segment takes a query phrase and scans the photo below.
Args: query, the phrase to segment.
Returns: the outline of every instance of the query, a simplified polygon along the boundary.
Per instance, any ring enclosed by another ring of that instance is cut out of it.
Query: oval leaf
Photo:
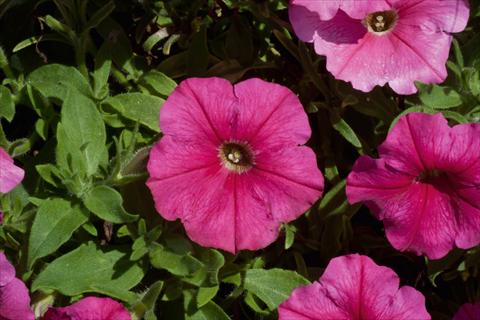
[[[115,190],[107,186],[97,186],[90,190],[85,196],[83,200],[86,207],[93,213],[102,219],[114,223],[126,223],[136,221],[139,217],[136,215],[132,215],[126,212],[122,205],[123,201],[122,196]]]

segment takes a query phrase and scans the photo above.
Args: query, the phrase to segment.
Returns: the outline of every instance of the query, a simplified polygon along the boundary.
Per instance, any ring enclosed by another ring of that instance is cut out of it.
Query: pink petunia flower
[[[480,320],[480,303],[472,304],[467,303],[462,305],[454,316],[452,320]]]
[[[470,248],[480,243],[480,153],[480,124],[465,124],[449,127],[446,119],[440,114],[433,115],[418,113],[411,113],[402,117],[389,133],[386,140],[379,148],[379,160],[364,156],[358,159],[348,177],[346,191],[350,203],[364,202],[378,219],[383,220],[387,236],[391,244],[398,250],[409,250],[436,259],[445,256],[455,245],[460,248]]]
[[[421,81],[425,83],[442,83],[447,75],[446,64],[452,39],[451,33],[462,31],[466,26],[469,16],[468,2],[464,0],[383,0],[368,1],[362,0],[291,0],[289,11],[290,20],[298,37],[305,42],[313,42],[317,54],[326,56],[328,70],[338,79],[351,82],[354,88],[367,92],[377,85],[384,86],[387,82],[393,90],[400,94],[411,94],[417,91],[413,81]]]
[[[15,277],[15,270],[8,260],[3,252],[0,252],[0,319],[11,320],[34,320],[34,315],[30,307],[30,299],[28,290],[23,282],[19,279]]]
[[[10,155],[1,148],[0,149],[0,193],[5,193],[9,192],[19,184],[23,179],[24,175],[24,171],[20,168],[14,165],[13,159],[9,156]]]
[[[394,271],[387,267],[379,266],[367,256],[353,254],[335,258],[331,260],[320,279],[312,284],[307,286],[295,289],[289,298],[279,306],[279,320],[322,320],[326,319],[345,320],[359,320],[363,319],[374,320],[423,320],[431,318],[425,307],[425,297],[413,287],[407,286],[399,287],[400,280]]]
[[[306,114],[297,96],[285,87],[256,79],[247,80],[233,86],[226,80],[219,78],[192,78],[182,82],[164,104],[160,116],[160,126],[165,136],[151,149],[148,167],[150,177],[147,183],[153,195],[158,212],[167,220],[181,219],[190,238],[201,245],[219,248],[235,253],[243,249],[257,250],[264,247],[276,240],[280,224],[295,219],[309,208],[321,195],[323,188],[323,176],[317,167],[315,154],[311,149],[302,145],[309,139],[311,132]]]
[[[43,320],[131,320],[131,316],[127,309],[123,305],[116,301],[109,298],[86,297],[71,305],[66,307],[54,308],[50,307],[44,316]]]

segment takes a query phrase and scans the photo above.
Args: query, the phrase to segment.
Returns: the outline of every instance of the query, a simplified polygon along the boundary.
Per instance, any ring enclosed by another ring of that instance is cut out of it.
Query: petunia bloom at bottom
[[[461,306],[454,316],[452,320],[480,320],[480,303],[472,304],[467,303]]]
[[[335,258],[331,260],[320,279],[312,284],[307,286],[295,289],[289,298],[279,306],[279,320],[323,320],[327,319],[344,320],[359,320],[363,319],[374,320],[426,320],[431,318],[425,307],[425,298],[421,293],[412,287],[408,286],[399,287],[399,278],[394,271],[387,267],[379,266],[367,256],[353,254]]]
[[[350,203],[365,203],[379,220],[383,220],[387,237],[392,245],[399,250],[413,251],[419,255],[425,254],[432,259],[442,258],[455,246],[465,249],[470,248],[480,243],[480,152],[480,124],[463,124],[450,127],[442,114],[434,114],[411,113],[402,117],[389,133],[385,142],[378,148],[379,160],[364,156],[358,159],[347,179],[346,193]]]
[[[30,307],[30,299],[28,290],[24,283],[19,279],[15,277],[15,269],[11,263],[7,259],[4,253],[0,251],[0,319],[5,320],[34,320],[34,315]]]
[[[87,297],[69,306],[65,307],[54,308],[50,307],[42,320],[131,320],[130,314],[126,308],[118,302],[109,298]]]

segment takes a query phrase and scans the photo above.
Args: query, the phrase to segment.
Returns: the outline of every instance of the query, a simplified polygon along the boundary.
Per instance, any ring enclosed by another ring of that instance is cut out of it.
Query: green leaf
[[[198,32],[193,35],[191,42],[187,51],[186,64],[187,62],[187,71],[188,75],[193,76],[200,76],[205,73],[207,69],[209,60],[209,53],[207,43],[207,31],[205,26],[202,26]]]
[[[196,313],[189,317],[187,315],[187,320],[230,320],[230,317],[224,312],[222,308],[212,301],[211,301],[199,309]]]
[[[186,75],[186,69],[188,56],[188,52],[185,51],[171,56],[163,60],[157,67],[157,69],[172,78],[177,78],[182,77]]]
[[[63,126],[62,123],[58,123],[56,137],[57,141],[56,154],[56,161],[60,172],[65,173],[65,177],[79,176],[82,178],[84,178],[86,174],[86,160],[83,154],[81,149],[75,148],[72,146]],[[83,188],[83,184],[78,183],[76,189],[79,193]],[[63,181],[64,184],[67,181]]]
[[[68,201],[57,198],[44,200],[39,207],[33,222],[29,238],[28,257],[28,268],[31,269],[36,260],[55,252],[62,244],[69,240],[75,230],[88,220],[88,213],[77,205],[73,205]]]
[[[49,27],[63,36],[73,44],[77,37],[75,33],[68,25],[64,24],[56,19],[52,16],[48,15],[41,19],[47,24],[48,28]]]
[[[472,94],[480,98],[480,70],[476,70],[473,68],[468,68],[466,73],[467,75],[467,82],[469,87]]]
[[[434,109],[447,109],[459,106],[462,104],[462,100],[460,94],[453,89],[436,85],[426,85],[416,82],[417,86],[419,89],[419,98],[425,106],[430,107]]]
[[[199,248],[200,252],[196,254],[196,255],[202,264],[201,268],[189,277],[184,279],[184,281],[198,286],[205,287],[211,287],[219,284],[218,274],[220,269],[225,263],[225,259],[223,255],[218,251],[213,249]]]
[[[388,131],[390,132],[395,125],[401,117],[409,113],[416,112],[420,112],[432,114],[435,113],[435,109],[434,111],[432,108],[424,106],[413,106],[409,108],[408,108],[397,115],[391,123]]]
[[[150,53],[153,47],[162,40],[169,36],[169,34],[167,28],[160,28],[159,30],[152,34],[147,38],[143,44],[143,48],[146,52]]]
[[[154,283],[145,291],[140,295],[141,299],[133,308],[138,319],[158,319],[155,315],[155,309],[156,303],[164,285],[164,281],[159,280]]]
[[[109,105],[126,118],[142,124],[156,132],[160,132],[159,125],[159,117],[160,109],[163,104],[164,100],[160,98],[136,92],[134,93],[130,93],[120,94],[109,98],[104,101],[105,104]]]
[[[295,227],[287,224],[286,223],[284,227],[285,229],[285,242],[284,246],[285,250],[287,250],[291,248],[294,243],[295,239],[295,234],[297,230]]]
[[[122,196],[115,189],[103,185],[95,187],[88,192],[83,199],[85,206],[93,213],[102,219],[114,223],[127,223],[135,221],[138,219],[138,215],[132,215],[126,212],[122,205],[123,201]]]
[[[40,91],[43,96],[57,98],[63,101],[66,97],[69,90],[73,88],[77,90],[81,93],[87,96],[91,96],[92,94],[90,86],[88,82],[76,68],[57,64],[48,64],[33,71],[28,77],[28,83]]]
[[[452,40],[455,58],[458,66],[459,66],[460,69],[463,69],[465,65],[463,56],[458,40],[455,38],[452,39]]]
[[[298,61],[300,61],[298,48],[297,46],[292,40],[291,36],[285,31],[285,32],[276,29],[272,31],[275,36],[280,42],[297,60]]]
[[[429,260],[425,258],[427,266],[427,272],[428,276],[432,283],[436,286],[435,280],[437,276],[444,272],[457,266],[460,262],[464,261],[465,257],[465,252],[462,250],[454,249],[446,256],[440,259],[436,260]]]
[[[41,164],[36,166],[35,167],[42,179],[54,186],[57,187],[59,186],[63,178],[61,173],[60,171],[55,165],[51,164]]]
[[[144,275],[143,269],[137,264],[129,261],[127,253],[116,249],[104,252],[91,242],[83,245],[51,262],[38,276],[34,281],[31,288],[32,291],[40,290],[55,290],[66,296],[76,296],[84,293],[93,292],[110,296],[125,301],[131,301],[135,299],[135,294],[129,291],[141,281]]]
[[[467,123],[469,122],[467,118],[466,118],[461,114],[460,113],[448,110],[445,110],[441,113],[449,120],[453,120],[458,124],[462,124]]]
[[[22,41],[17,44],[12,50],[13,53],[17,52],[32,45],[39,43],[43,41],[50,41],[64,43],[70,44],[65,39],[65,38],[57,34],[53,33],[49,34],[45,34],[37,36],[33,36]]]
[[[162,96],[166,98],[170,95],[177,86],[176,82],[161,72],[155,70],[151,70],[144,74],[139,80],[139,84],[149,90],[153,94],[157,94]]]
[[[2,85],[0,85],[0,120],[3,116],[8,122],[12,121],[15,114],[15,106],[10,90],[6,87]]]
[[[212,287],[203,287],[199,288],[199,289],[196,296],[196,302],[198,307],[201,308],[215,297],[219,289],[219,285]]]
[[[114,1],[110,0],[103,6],[95,11],[95,13],[90,19],[85,26],[83,32],[87,32],[91,29],[96,27],[97,26],[112,13],[115,8],[115,4]]]
[[[249,22],[246,17],[239,15],[234,15],[232,19],[232,23],[227,33],[226,43],[225,48],[227,54],[229,58],[238,60],[242,65],[250,65],[253,59],[254,55],[254,50],[252,36],[252,31]]]
[[[105,42],[100,48],[95,57],[95,68],[93,74],[93,81],[94,85],[93,90],[94,97],[98,99],[102,99],[106,97],[109,93],[108,80],[110,73],[112,63],[111,58],[111,53],[112,47],[110,42]]]
[[[279,269],[271,269],[267,270],[263,269],[251,269],[246,271],[244,286],[246,290],[252,293],[262,300],[267,305],[270,310],[274,310],[285,300],[289,297],[294,288],[304,285],[309,284],[309,281],[294,271]]]
[[[68,143],[69,150],[81,150],[86,162],[87,175],[91,176],[96,173],[99,165],[106,165],[108,156],[106,146],[106,135],[105,126],[101,116],[96,106],[93,101],[73,90],[70,90],[62,107],[61,116],[61,121]]]
[[[171,248],[158,244],[153,244],[149,254],[152,266],[159,269],[164,269],[175,275],[180,276],[186,276],[191,274],[199,270],[203,265],[200,261],[188,253],[178,253]]]
[[[340,133],[345,139],[358,149],[362,149],[362,144],[355,132],[346,121],[342,119],[339,115],[332,111],[330,114],[330,118],[332,125],[336,131]]]

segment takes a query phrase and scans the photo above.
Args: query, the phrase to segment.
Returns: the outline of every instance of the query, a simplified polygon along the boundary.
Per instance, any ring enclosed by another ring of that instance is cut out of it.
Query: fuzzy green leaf
[[[100,249],[93,243],[88,243],[58,258],[49,264],[38,276],[33,282],[31,290],[55,290],[64,295],[71,296],[76,296],[88,292],[92,292],[110,296],[125,301],[131,301],[135,299],[135,294],[128,291],[140,282],[144,275],[143,269],[137,264],[129,261],[128,254],[123,251],[115,249],[108,251],[104,251]]]
[[[127,213],[123,207],[123,200],[121,195],[113,188],[106,186],[97,186],[90,190],[85,196],[83,200],[86,207],[93,213],[102,219],[114,223],[126,223],[136,221],[138,216]]]
[[[88,212],[77,205],[73,205],[64,199],[54,198],[43,201],[38,209],[33,222],[29,238],[28,257],[28,268],[31,269],[36,260],[46,256],[54,252],[63,244],[69,240],[75,230],[88,220]]]
[[[309,284],[309,281],[297,273],[293,271],[278,269],[271,269],[267,270],[263,269],[251,269],[246,272],[244,285],[245,289],[259,298],[267,305],[270,310],[276,309],[283,301],[287,299],[293,290],[298,287],[304,285]]]

